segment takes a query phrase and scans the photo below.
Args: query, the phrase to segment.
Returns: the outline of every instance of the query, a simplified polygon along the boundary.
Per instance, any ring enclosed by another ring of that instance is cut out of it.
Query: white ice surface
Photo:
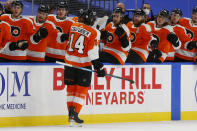
[[[22,127],[4,128],[0,128],[0,131],[96,131],[115,131],[113,130],[122,131],[196,131],[197,129],[197,121],[163,121],[161,122],[139,122],[125,123],[121,123],[103,124],[87,124],[82,126],[84,127],[77,127],[59,126],[46,126],[28,127]]]

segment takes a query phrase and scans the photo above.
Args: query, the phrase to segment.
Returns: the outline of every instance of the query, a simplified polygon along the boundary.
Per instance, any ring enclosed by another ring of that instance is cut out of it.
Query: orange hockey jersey
[[[168,25],[161,28],[157,28],[156,26],[156,22],[155,21],[151,21],[151,22],[146,23],[151,26],[152,31],[152,35],[158,39],[159,41],[158,48],[161,52],[162,54],[163,55],[159,58],[161,62],[164,62],[165,61],[167,56],[168,56],[169,52],[175,52],[175,49],[171,43],[167,40],[167,36],[172,32],[173,32],[173,28],[172,27]]]
[[[180,25],[186,28],[186,30],[185,30],[187,35],[189,35],[192,41],[197,41],[197,26],[192,24],[191,19],[187,18],[181,18],[179,22]],[[197,49],[194,48],[193,50],[189,50],[186,48],[188,43],[186,43],[182,45],[181,48],[182,49],[177,50],[176,55],[176,57],[178,57],[182,59],[184,59],[189,61],[193,61],[194,58],[197,54]]]
[[[132,46],[131,50],[135,51],[143,60],[145,63],[149,54],[148,47],[148,46],[151,40],[154,39],[151,35],[151,27],[149,25],[145,24],[143,24],[139,27],[135,27],[133,23],[134,22],[130,22],[128,23],[127,24],[127,25],[131,33],[131,38]]]
[[[11,36],[12,38],[11,34],[11,30],[10,25],[6,22],[2,21],[1,23],[0,21],[0,50],[4,47],[4,43],[7,41],[11,41]]]
[[[45,27],[48,31],[48,36],[45,38],[41,40],[37,43],[33,40],[33,36],[34,34],[31,36],[29,42],[30,42],[29,47],[27,51],[27,59],[33,61],[45,61],[45,57],[47,46],[47,44],[54,44],[58,42],[56,41],[60,41],[59,38],[61,36],[58,35],[59,31],[57,30],[55,25],[51,21],[47,21],[43,23],[37,23],[36,21],[36,17],[31,17],[31,21],[32,20],[34,25],[36,29],[36,31],[35,32],[39,30],[40,27]]]
[[[74,23],[71,27],[68,44],[66,48],[65,62],[69,64],[70,64],[81,67],[90,66],[92,65],[91,61],[99,58],[99,49],[100,37],[100,33],[98,30],[86,25],[82,23]]]
[[[11,40],[5,40],[2,44],[3,47],[0,53],[0,57],[7,59],[14,60],[26,60],[26,50],[24,51],[19,50],[11,51],[10,51],[8,47],[11,42],[16,42],[20,40],[28,40],[29,38],[33,33],[33,29],[34,29],[32,21],[28,18],[26,17],[22,17],[19,19],[13,19],[10,14],[5,14],[0,17],[0,20],[8,23],[11,27],[10,34],[11,32]]]
[[[113,55],[123,66],[128,56],[128,51],[129,51],[131,47],[131,43],[130,38],[131,40],[131,35],[128,27],[124,24],[122,24],[122,27],[126,33],[128,37],[129,42],[129,46],[125,48],[124,49],[121,45],[121,41],[120,43],[119,38],[115,33],[116,28],[113,23],[114,22],[110,22],[109,25],[108,23],[104,30],[109,31],[107,32],[111,35],[109,35],[106,42],[105,41],[105,45],[102,50],[104,51],[102,52],[106,52],[112,55]]]
[[[46,56],[55,58],[62,59],[64,60],[65,54],[66,45],[67,41],[63,42],[65,43],[57,43],[59,42],[55,43],[50,42],[47,44],[46,55]],[[71,25],[75,22],[73,21],[68,18],[67,18],[63,20],[58,19],[57,20],[56,15],[51,15],[49,16],[48,16],[47,20],[48,20],[54,23],[57,29],[61,32],[66,34],[69,33]]]

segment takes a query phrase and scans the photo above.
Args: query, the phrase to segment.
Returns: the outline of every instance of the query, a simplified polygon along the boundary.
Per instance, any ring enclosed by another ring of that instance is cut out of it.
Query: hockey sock
[[[74,101],[73,105],[75,108],[76,113],[79,113],[82,108],[83,104],[85,100],[85,98],[88,92],[88,87],[81,86],[77,85],[75,97],[74,96]]]
[[[75,98],[76,85],[67,85],[67,107],[69,111],[69,107],[73,106],[74,96]]]

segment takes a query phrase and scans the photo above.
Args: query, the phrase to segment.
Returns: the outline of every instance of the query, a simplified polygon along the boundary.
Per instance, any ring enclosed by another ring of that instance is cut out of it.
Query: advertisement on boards
[[[91,86],[89,88],[89,92],[86,98],[81,114],[101,114],[124,113],[135,113],[158,112],[170,112],[171,108],[171,65],[126,65],[124,66],[112,65],[105,66],[107,73],[135,80],[135,84],[131,84],[127,81],[111,77],[98,78],[95,73],[93,74]],[[63,66],[58,65],[48,66],[19,66],[10,65],[6,66],[1,66],[0,77],[1,84],[0,93],[0,117],[34,116],[67,115],[66,104],[66,87],[64,84],[64,71]]]
[[[62,92],[54,92],[53,87],[53,70],[56,66],[30,66],[20,65],[16,66],[12,65],[0,66],[1,70],[0,71],[0,117],[6,117],[29,116],[38,116],[61,115],[65,115],[66,101],[66,91],[62,89]]]
[[[181,68],[181,111],[197,111],[197,74],[196,76],[197,72],[197,66],[191,65],[182,65]]]
[[[80,114],[101,114],[124,113],[135,113],[158,112],[171,112],[171,65],[126,65],[122,66],[118,65],[106,65],[105,68],[107,73],[110,74],[115,75],[134,80],[136,84],[131,84],[127,81],[107,76],[103,78],[99,77],[99,78],[94,74],[93,74],[91,86],[89,88],[89,92],[86,98],[85,105],[82,110]],[[63,77],[59,77],[55,74],[62,73],[63,75],[63,68],[55,68],[54,71],[54,90],[59,91],[63,90],[66,86],[59,84],[57,87],[57,83],[63,81]]]

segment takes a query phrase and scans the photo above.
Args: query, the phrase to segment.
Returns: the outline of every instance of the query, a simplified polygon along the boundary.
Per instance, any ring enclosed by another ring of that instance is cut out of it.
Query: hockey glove
[[[41,27],[37,32],[40,37],[42,38],[46,38],[48,35],[48,31],[45,27]]]
[[[159,48],[158,47],[158,41],[156,40],[152,40],[150,43],[151,49]]]
[[[48,31],[45,27],[41,27],[36,33],[35,35],[34,33],[33,40],[38,43],[41,39],[46,38],[48,35]]]
[[[101,32],[101,36],[100,39],[108,40],[107,39],[108,35],[108,31],[99,31]]]
[[[188,50],[193,50],[191,49],[197,48],[197,41],[192,41],[188,43],[186,47]]]
[[[159,59],[155,59],[155,62],[157,63],[161,63],[163,62]]]
[[[156,60],[157,59],[161,57],[162,55],[161,51],[157,49],[155,49],[154,51],[153,49],[153,53]]]
[[[174,47],[178,47],[180,44],[177,36],[175,35],[177,34],[171,33],[167,36],[167,40],[172,43]]]
[[[154,62],[154,55],[152,51],[150,51],[147,59],[147,62]]]
[[[69,38],[69,33],[65,34],[62,34],[60,37],[60,39],[62,43],[66,41],[67,40],[68,42]]]
[[[17,42],[14,42],[10,43],[9,47],[10,51],[13,51],[19,49],[24,50],[28,48],[28,42],[25,40],[21,40]]]
[[[91,61],[93,65],[93,66],[96,71],[98,77],[104,77],[105,76],[105,72],[103,64],[101,63],[99,59],[98,59]]]
[[[160,51],[157,49],[156,49],[151,52],[149,52],[149,57],[148,55],[147,61],[150,62],[162,63],[163,62],[159,59],[162,55],[161,51]]]

